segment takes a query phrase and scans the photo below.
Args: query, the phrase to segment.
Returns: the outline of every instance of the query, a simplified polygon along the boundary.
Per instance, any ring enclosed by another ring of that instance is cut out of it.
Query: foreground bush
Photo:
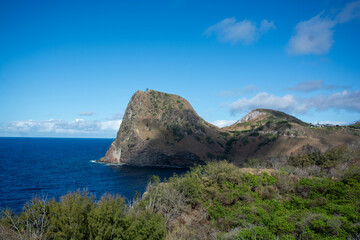
[[[19,214],[15,214],[8,210],[2,211],[0,227],[0,239],[97,239],[101,240],[114,239],[164,239],[166,234],[164,218],[160,214],[148,211],[137,211],[135,215],[126,204],[124,199],[118,196],[104,195],[99,202],[94,202],[94,198],[85,191],[82,192],[78,191],[63,196],[59,202],[52,200],[48,203],[35,197],[32,202],[26,204],[23,211]]]

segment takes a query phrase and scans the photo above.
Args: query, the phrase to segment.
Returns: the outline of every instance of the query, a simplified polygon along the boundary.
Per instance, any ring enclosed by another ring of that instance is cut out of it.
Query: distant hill
[[[152,90],[137,91],[132,97],[129,103],[116,138],[109,148],[105,156],[99,161],[111,163],[120,163],[139,166],[162,166],[185,167],[218,160],[226,159],[240,166],[250,160],[255,158],[264,161],[285,161],[291,154],[308,153],[316,151],[323,152],[332,147],[340,145],[360,145],[360,133],[359,124],[343,127],[339,126],[325,127],[311,125],[283,112],[267,109],[255,109],[238,121],[229,127],[219,128],[205,121],[197,114],[188,101],[179,96]]]
[[[253,129],[267,124],[269,127],[269,124],[277,124],[280,122],[287,122],[294,123],[298,124],[302,126],[306,126],[310,125],[292,116],[282,112],[268,109],[255,109],[246,115],[240,120],[228,127],[224,127],[224,129],[226,129],[230,131],[241,131]]]

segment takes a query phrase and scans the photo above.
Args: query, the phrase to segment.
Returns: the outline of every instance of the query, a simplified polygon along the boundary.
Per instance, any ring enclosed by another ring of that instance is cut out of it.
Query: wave
[[[125,165],[127,164],[121,163],[107,163],[101,162],[97,160],[90,160],[90,162],[95,163],[97,163],[109,166],[120,166]]]

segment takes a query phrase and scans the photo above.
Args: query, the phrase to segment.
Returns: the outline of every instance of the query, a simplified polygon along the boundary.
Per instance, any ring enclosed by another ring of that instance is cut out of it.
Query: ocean
[[[18,213],[27,201],[31,200],[35,195],[49,199],[55,198],[59,200],[61,196],[71,191],[81,190],[86,189],[98,199],[105,193],[119,194],[130,201],[137,192],[144,193],[149,175],[157,175],[162,179],[171,177],[175,173],[180,174],[184,173],[187,169],[169,168],[141,167],[136,167],[113,165],[107,165],[93,162],[103,156],[114,139],[94,139],[72,138],[6,138],[4,137],[0,139],[0,209],[10,208]]]

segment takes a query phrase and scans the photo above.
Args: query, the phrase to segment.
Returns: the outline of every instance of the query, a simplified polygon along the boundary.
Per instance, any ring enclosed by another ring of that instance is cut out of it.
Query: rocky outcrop
[[[203,120],[194,110],[189,102],[179,96],[151,90],[144,91],[137,91],[132,97],[128,105],[115,141],[111,144],[105,156],[98,161],[109,163],[114,163],[141,166],[186,167],[211,161],[226,159],[240,165],[250,159],[283,159],[300,150],[313,150],[323,152],[331,147],[344,144],[360,144],[360,130],[351,127],[316,128],[290,115],[277,111],[266,109],[255,109],[233,125],[223,128],[219,128]]]
[[[241,120],[236,122],[235,124],[238,123],[248,122],[259,118],[260,117],[264,115],[266,115],[266,113],[262,111],[257,110],[253,110],[242,118],[241,119]]]
[[[208,156],[214,156],[223,152],[221,145],[209,144],[212,136],[217,135],[218,128],[200,118],[189,103],[184,99],[176,95],[159,92],[153,90],[149,90],[145,92],[141,91],[136,92],[129,103],[115,141],[110,146],[105,156],[100,161],[104,162],[144,166],[164,166],[187,167],[196,164],[203,164],[208,158]]]

